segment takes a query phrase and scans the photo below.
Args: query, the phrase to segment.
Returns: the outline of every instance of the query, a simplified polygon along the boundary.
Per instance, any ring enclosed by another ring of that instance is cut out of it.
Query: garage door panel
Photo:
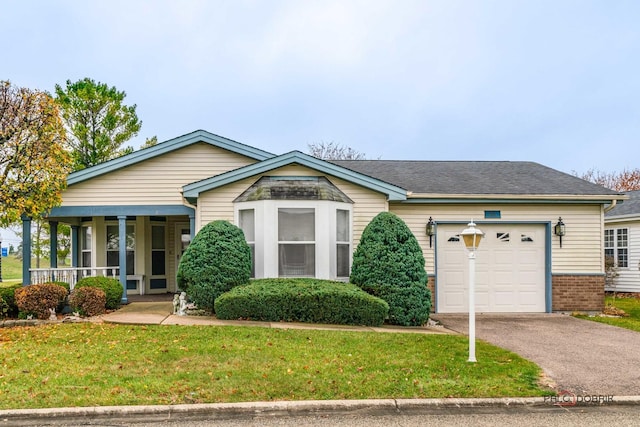
[[[480,312],[545,312],[545,270],[544,225],[491,224],[478,226],[486,234],[476,255],[476,310]],[[467,292],[468,280],[468,260],[467,253],[462,242],[452,238],[461,231],[463,227],[450,225],[439,225],[437,240],[437,295],[439,312],[467,312],[468,296]]]

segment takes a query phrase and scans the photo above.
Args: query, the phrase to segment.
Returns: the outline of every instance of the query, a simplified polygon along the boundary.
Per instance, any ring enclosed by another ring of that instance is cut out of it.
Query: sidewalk
[[[283,329],[307,329],[376,332],[437,334],[456,334],[458,333],[440,326],[406,327],[387,326],[375,327],[344,325],[315,324],[292,322],[268,322],[233,320],[221,320],[208,316],[181,316],[172,314],[173,310],[173,303],[165,301],[156,301],[154,302],[133,302],[111,313],[101,316],[102,321],[106,323],[146,325],[154,324],[159,325],[175,325],[248,326]]]

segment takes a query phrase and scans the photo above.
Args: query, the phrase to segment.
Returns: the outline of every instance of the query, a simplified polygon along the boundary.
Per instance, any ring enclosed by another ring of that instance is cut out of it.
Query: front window
[[[312,208],[280,208],[278,211],[278,238],[279,272],[279,277],[315,277],[315,210]]]
[[[604,239],[604,252],[605,258],[609,257],[615,261],[617,267],[628,267],[628,228],[623,228],[621,229],[609,229],[605,230]]]
[[[119,250],[120,246],[119,237],[119,225],[107,225],[106,234],[107,267],[115,267],[119,266]],[[126,275],[135,275],[135,230],[134,225],[126,225],[126,262],[127,268]]]
[[[248,245],[249,245],[251,252],[251,277],[254,278],[255,276],[255,211],[256,210],[252,209],[239,210],[239,226],[243,231]]]
[[[337,277],[348,277],[350,274],[350,268],[349,264],[350,258],[350,228],[349,211],[347,210],[338,209],[336,212],[336,273]]]
[[[80,240],[81,254],[80,267],[91,267],[92,265],[91,259],[92,259],[92,226],[81,226],[81,236]]]

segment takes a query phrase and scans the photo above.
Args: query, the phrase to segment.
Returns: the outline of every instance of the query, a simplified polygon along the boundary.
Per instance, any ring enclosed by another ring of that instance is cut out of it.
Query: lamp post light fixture
[[[431,215],[426,225],[426,233],[429,237],[429,241],[430,249],[432,246],[432,239],[435,234],[435,223],[432,218]]]
[[[561,217],[559,217],[558,221],[554,227],[554,232],[559,238],[560,248],[562,248],[562,237],[566,234],[566,230],[564,222],[563,222]]]
[[[469,286],[468,290],[469,296],[469,354],[468,362],[476,362],[475,347],[475,265],[476,251],[484,234],[480,229],[476,228],[476,225],[472,219],[467,228],[462,231],[461,235],[468,253],[469,265]]]

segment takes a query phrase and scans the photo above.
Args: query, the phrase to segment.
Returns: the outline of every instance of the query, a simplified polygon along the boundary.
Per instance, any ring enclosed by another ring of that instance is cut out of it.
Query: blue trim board
[[[185,215],[191,217],[195,217],[195,209],[184,205],[116,205],[112,206],[108,205],[102,205],[100,206],[66,206],[54,207],[46,218],[74,217],[111,216],[127,215],[128,216],[160,216]]]
[[[71,173],[67,179],[67,184],[71,185],[153,158],[190,145],[200,142],[206,143],[259,161],[274,157],[274,154],[211,133],[203,130],[199,130],[162,142],[154,146],[96,165],[92,167]]]
[[[278,156],[203,180],[189,184],[183,187],[183,196],[193,203],[201,193],[250,177],[268,172],[275,169],[293,164],[298,164],[322,172],[387,195],[389,200],[394,201],[406,200],[406,190],[385,182],[316,158],[297,151],[294,151]]]

